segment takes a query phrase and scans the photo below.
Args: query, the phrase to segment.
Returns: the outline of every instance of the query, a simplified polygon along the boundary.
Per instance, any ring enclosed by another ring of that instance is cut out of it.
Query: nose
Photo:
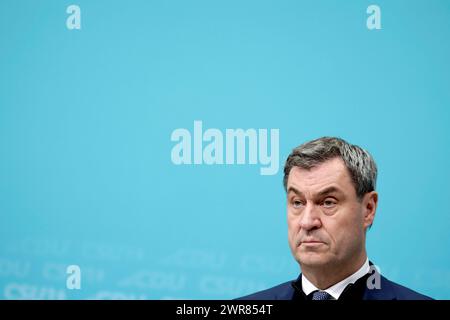
[[[315,205],[314,203],[307,203],[307,204],[302,213],[300,216],[300,220],[299,222],[300,228],[306,231],[310,231],[315,229],[319,229],[322,225],[322,223],[320,219],[320,213],[318,209]]]

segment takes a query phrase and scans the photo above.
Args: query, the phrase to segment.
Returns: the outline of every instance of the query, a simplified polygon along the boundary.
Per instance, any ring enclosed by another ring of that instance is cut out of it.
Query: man
[[[368,259],[365,246],[366,233],[374,221],[379,196],[375,190],[377,174],[377,167],[371,155],[363,149],[338,138],[324,137],[306,143],[294,149],[287,159],[284,169],[284,186],[287,193],[287,206],[288,240],[293,255],[299,264],[302,272],[297,279],[241,298],[252,300],[280,299],[287,300],[367,300],[380,299],[385,300],[404,299],[413,300],[430,298],[395,283],[380,275]]]

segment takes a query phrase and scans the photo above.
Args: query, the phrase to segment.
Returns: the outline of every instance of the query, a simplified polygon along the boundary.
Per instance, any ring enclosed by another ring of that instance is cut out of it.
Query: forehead
[[[334,186],[346,192],[350,192],[349,188],[354,190],[354,189],[350,175],[342,159],[338,158],[334,158],[327,161],[308,170],[298,167],[293,167],[288,175],[287,188],[292,187],[302,192],[307,193],[318,191],[330,186]]]

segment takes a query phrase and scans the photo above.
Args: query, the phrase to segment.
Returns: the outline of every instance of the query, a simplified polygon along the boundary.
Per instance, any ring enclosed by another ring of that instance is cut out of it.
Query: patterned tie
[[[324,291],[320,291],[316,290],[318,291],[314,291],[312,296],[312,300],[334,300],[334,299],[331,295]]]

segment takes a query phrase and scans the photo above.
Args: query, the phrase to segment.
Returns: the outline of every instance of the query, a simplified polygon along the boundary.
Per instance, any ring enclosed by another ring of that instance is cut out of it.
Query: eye
[[[323,206],[326,208],[333,208],[336,204],[336,200],[335,200],[331,198],[328,198],[323,201]]]
[[[302,203],[300,200],[293,200],[292,203],[294,208],[298,208],[301,207]]]

